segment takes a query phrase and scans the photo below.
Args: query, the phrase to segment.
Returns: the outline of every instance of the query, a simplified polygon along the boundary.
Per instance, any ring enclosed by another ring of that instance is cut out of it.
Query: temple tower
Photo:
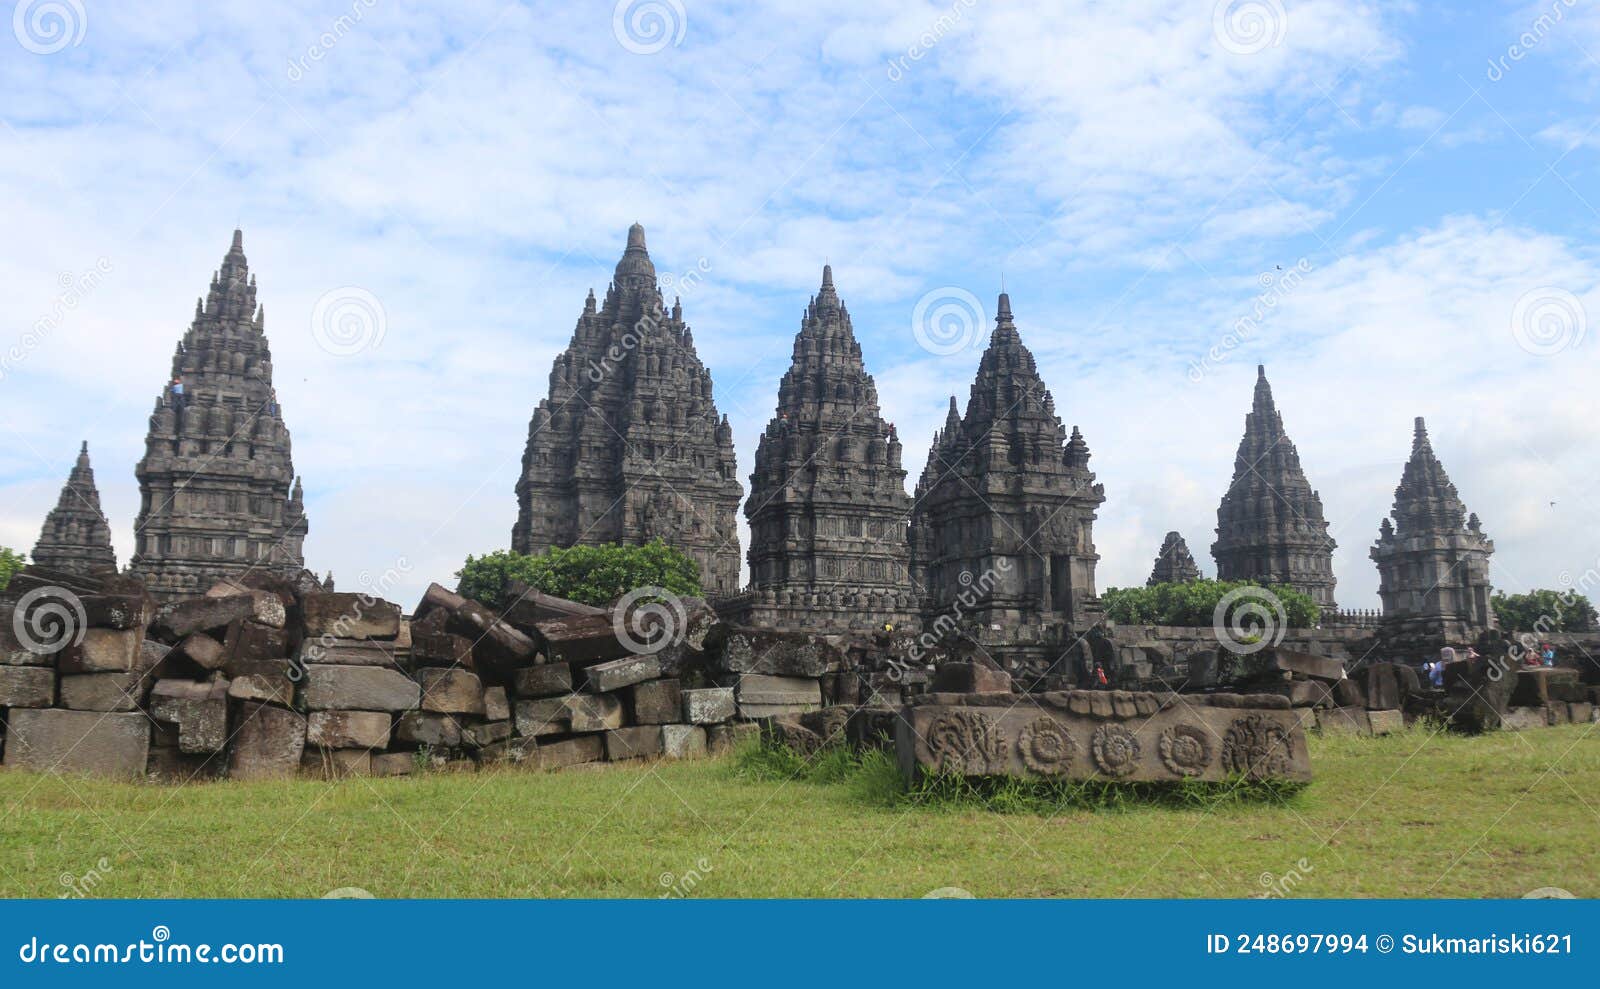
[[[1332,553],[1337,543],[1330,537],[1319,494],[1309,486],[1295,447],[1286,434],[1262,365],[1258,367],[1252,411],[1246,415],[1245,432],[1238,449],[1232,481],[1218,508],[1217,540],[1211,545],[1219,581],[1251,579],[1263,584],[1288,586],[1310,595],[1323,610],[1335,610]]]
[[[1433,451],[1423,418],[1415,418],[1412,450],[1396,492],[1391,518],[1382,519],[1379,538],[1369,552],[1380,572],[1380,595],[1387,633],[1437,638],[1440,644],[1471,641],[1479,630],[1495,626],[1488,566],[1495,545],[1483,534],[1477,515],[1468,515],[1455,487]]]
[[[894,426],[881,417],[874,380],[866,371],[848,312],[836,292],[830,267],[824,266],[820,290],[807,307],[794,343],[792,364],[780,382],[777,411],[759,442],[746,510],[751,532],[749,589],[733,619],[744,623],[799,628],[850,628],[870,630],[909,623],[918,611],[908,571],[907,523],[911,502],[905,491],[902,446]]]
[[[110,528],[102,510],[85,441],[62,490],[56,507],[50,511],[43,525],[41,535],[31,555],[33,565],[80,575],[116,570],[116,557],[112,546]]]
[[[1185,583],[1201,579],[1201,572],[1182,536],[1177,531],[1169,531],[1155,560],[1152,572],[1147,582],[1147,586],[1165,583]]]
[[[146,453],[137,468],[141,499],[130,571],[144,579],[152,594],[163,599],[202,594],[218,578],[252,572],[305,581],[302,544],[309,528],[303,509],[303,490],[292,466],[290,437],[273,389],[271,353],[264,331],[264,308],[257,305],[255,279],[249,272],[238,229],[230,247],[173,358],[170,376],[150,416]]]
[[[740,566],[736,513],[743,492],[737,476],[731,426],[713,402],[711,376],[699,358],[678,301],[667,311],[641,226],[634,223],[602,305],[590,291],[567,349],[553,361],[548,397],[540,401],[531,418],[520,477],[516,485],[519,510],[511,548],[527,555],[576,544],[643,544],[658,537],[698,560],[707,596],[737,592]]]
[[[1068,436],[1032,357],[1015,328],[1008,295],[1000,294],[995,327],[973,383],[964,415],[957,419],[954,406],[936,439],[917,491],[910,538],[926,603],[925,622],[950,616],[969,629],[978,642],[1003,648],[1038,643],[1043,651],[1061,629],[1085,627],[1101,615],[1093,578],[1097,559],[1091,529],[1105,494],[1089,468],[1089,447],[1076,426]]]

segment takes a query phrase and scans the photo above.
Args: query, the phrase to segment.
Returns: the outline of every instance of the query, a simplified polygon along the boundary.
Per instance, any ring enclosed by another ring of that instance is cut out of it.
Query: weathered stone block
[[[1535,728],[1543,728],[1548,726],[1548,721],[1543,708],[1517,707],[1510,707],[1501,720],[1501,727],[1506,730],[1513,731],[1520,731]]]
[[[325,749],[382,749],[388,745],[391,729],[391,715],[385,712],[341,711],[313,711],[307,719],[306,741],[309,746]]]
[[[547,656],[551,661],[578,664],[588,664],[632,656],[630,649],[618,639],[610,614],[603,614],[586,615],[541,622],[536,625]]]
[[[54,704],[56,689],[56,671],[47,667],[23,666],[0,666],[0,708],[48,708]],[[79,678],[68,676],[65,680],[75,680]]]
[[[409,776],[415,771],[416,755],[409,752],[391,752],[389,753],[372,753],[370,763],[371,774],[375,777]]]
[[[787,714],[796,714],[822,706],[821,684],[815,679],[771,676],[756,674],[740,674],[735,688],[740,717],[751,719]]]
[[[417,670],[416,677],[422,688],[421,706],[423,710],[449,714],[480,715],[484,714],[484,689],[478,676],[466,670],[430,667]]]
[[[589,667],[584,672],[584,690],[593,693],[606,693],[661,676],[660,663],[654,655],[632,655]]]
[[[302,665],[335,665],[397,667],[395,643],[391,641],[322,637],[304,639],[296,656]]]
[[[148,720],[141,714],[14,708],[8,712],[3,765],[39,772],[81,773],[118,778],[136,778],[145,772],[149,749]]]
[[[1594,707],[1590,702],[1569,702],[1569,709],[1570,721],[1575,724],[1584,724],[1592,722]]]
[[[435,748],[455,748],[463,741],[459,721],[447,715],[425,712],[410,712],[400,716],[394,724],[392,736],[396,743]]]
[[[1401,705],[1400,685],[1392,663],[1382,662],[1370,665],[1366,672],[1366,706],[1371,710],[1397,710]]]
[[[682,717],[687,723],[705,725],[718,724],[733,720],[737,713],[734,688],[696,688],[682,691]]]
[[[256,604],[252,595],[246,593],[222,597],[207,597],[191,598],[169,604],[158,611],[154,626],[173,642],[194,633],[223,628],[235,622],[250,618],[255,614]]]
[[[1395,709],[1387,710],[1368,710],[1368,722],[1373,735],[1383,735],[1404,730],[1405,726],[1403,713]]]
[[[518,697],[525,698],[533,698],[563,695],[573,691],[573,679],[570,664],[562,662],[556,662],[517,670],[514,676],[513,687]]]
[[[510,721],[512,717],[512,711],[505,686],[495,686],[485,688],[483,694],[483,715],[487,721]]]
[[[91,711],[133,711],[143,704],[153,682],[147,673],[139,670],[125,673],[106,673],[71,675],[62,677],[60,683],[60,706],[68,709]],[[0,669],[0,681],[4,680],[4,671]]]
[[[82,641],[75,646],[68,646],[60,655],[59,667],[62,673],[124,672],[137,669],[144,636],[137,630],[119,630],[91,628],[84,631]]]
[[[264,702],[289,707],[293,705],[294,685],[286,674],[248,674],[234,678],[229,682],[228,696],[236,700]]]
[[[817,677],[842,668],[845,662],[843,651],[819,635],[744,628],[728,628],[713,632],[708,641],[716,668],[730,672],[785,677]]]
[[[625,722],[624,706],[620,698],[610,694],[574,694],[564,700],[571,732],[595,732],[621,728]]]
[[[299,768],[305,745],[305,720],[297,713],[279,706],[248,703],[241,704],[239,722],[230,748],[229,777],[238,780],[292,778]]]
[[[582,764],[598,762],[606,759],[606,748],[602,735],[586,735],[554,742],[539,743],[536,750],[537,764],[541,769],[554,770]]]
[[[1318,709],[1318,729],[1325,733],[1371,734],[1371,725],[1368,713],[1364,706],[1350,705]]]
[[[1337,706],[1366,708],[1366,698],[1365,691],[1359,681],[1347,678],[1336,682],[1334,688],[1334,698]]]
[[[260,671],[262,664],[286,666],[289,649],[287,635],[283,630],[269,627],[246,619],[229,625],[224,642],[224,670],[234,675]]]
[[[170,679],[156,681],[151,689],[149,699],[150,714],[155,720],[176,724],[179,730],[179,747],[182,752],[195,754],[221,751],[228,742],[227,701],[228,681],[204,682]]]
[[[657,757],[663,755],[663,740],[660,726],[639,726],[613,729],[604,733],[606,757],[610,762],[636,758]]]
[[[417,666],[432,666],[461,667],[469,670],[474,668],[472,640],[460,635],[446,632],[414,636],[411,651],[412,663]]]
[[[1298,781],[1310,780],[1311,767],[1299,718],[1292,710],[1218,706],[1208,703],[1174,704],[1146,717],[1114,721],[1023,704],[1001,707],[920,705],[908,708],[896,727],[897,760],[908,779],[930,770],[969,776],[999,775],[1086,778],[1136,781],[1225,780],[1233,774]]]
[[[195,632],[185,637],[175,648],[176,652],[204,670],[216,670],[222,668],[226,658],[224,643],[203,632]]]
[[[1551,701],[1545,707],[1548,723],[1552,726],[1564,725],[1570,723],[1570,710],[1567,702],[1557,701]]]
[[[745,741],[753,739],[759,734],[759,726],[752,722],[717,724],[706,726],[708,750],[712,755],[732,750]]]
[[[706,732],[703,727],[679,724],[669,724],[661,726],[662,744],[662,752],[665,757],[676,759],[704,757],[708,751]]]
[[[463,743],[470,748],[485,749],[510,739],[512,728],[510,721],[492,721],[478,724],[463,730]]]
[[[514,710],[514,721],[517,734],[527,737],[564,734],[571,730],[569,712],[563,697],[517,701]]]
[[[973,693],[1008,693],[1013,690],[1012,679],[1009,674],[978,662],[946,662],[936,669],[930,688],[935,692]]]
[[[367,749],[317,749],[309,746],[302,751],[301,770],[303,775],[330,781],[372,774],[372,753]]]
[[[683,703],[680,682],[675,679],[660,679],[637,684],[631,687],[633,719],[636,724],[667,724],[681,721]]]
[[[417,683],[397,671],[381,667],[316,665],[307,668],[303,692],[306,707],[310,710],[405,711],[418,708],[421,698],[421,688]]]
[[[401,610],[397,605],[366,595],[354,593],[322,593],[305,595],[301,601],[305,634],[314,637],[326,635],[338,638],[394,640],[400,633]]]

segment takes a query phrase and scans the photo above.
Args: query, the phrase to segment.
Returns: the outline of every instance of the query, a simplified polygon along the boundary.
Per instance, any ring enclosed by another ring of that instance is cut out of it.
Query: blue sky
[[[1283,3],[853,2],[530,4],[466,0],[425,10],[384,0],[273,4],[167,3],[141,10],[93,0],[20,0],[0,45],[0,175],[6,247],[0,248],[0,544],[30,549],[82,439],[88,439],[120,559],[130,553],[145,420],[191,312],[238,224],[256,276],[311,520],[307,562],[353,588],[405,562],[395,597],[409,607],[430,579],[448,580],[464,555],[506,545],[526,424],[591,286],[602,292],[631,221],[644,223],[659,271],[691,278],[683,303],[747,474],[807,298],[831,261],[889,418],[900,426],[913,483],[950,394],[966,395],[1002,281],[1065,421],[1082,426],[1108,497],[1096,528],[1101,587],[1142,581],[1167,529],[1181,530],[1208,574],[1217,502],[1227,486],[1257,363],[1266,363],[1289,432],[1333,525],[1341,604],[1375,608],[1376,575],[1367,555],[1409,450],[1412,416],[1427,416],[1437,453],[1497,546],[1493,579],[1502,588],[1555,587],[1600,566],[1595,320],[1600,320],[1600,3]],[[983,312],[919,334],[914,317],[971,296]],[[349,304],[372,316],[353,340],[331,339],[318,323]]]

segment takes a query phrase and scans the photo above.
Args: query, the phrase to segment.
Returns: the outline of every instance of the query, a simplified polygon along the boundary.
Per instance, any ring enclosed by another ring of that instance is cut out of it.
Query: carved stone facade
[[[1211,545],[1219,580],[1251,579],[1268,585],[1285,585],[1310,595],[1323,610],[1336,609],[1331,555],[1336,543],[1329,535],[1320,497],[1307,480],[1294,445],[1287,437],[1263,368],[1259,365],[1252,410],[1246,417],[1245,432],[1237,452],[1233,479],[1218,508],[1217,540]]]
[[[1168,531],[1155,561],[1151,575],[1147,581],[1147,586],[1165,583],[1185,583],[1201,579],[1201,572],[1182,536],[1177,531]]]
[[[1014,323],[1008,295],[1000,295],[996,325],[971,388],[965,415],[957,419],[954,398],[945,427],[938,435],[916,493],[911,535],[914,571],[924,593],[925,617],[954,616],[983,639],[992,638],[996,644],[1048,640],[1039,630],[1083,627],[1101,616],[1094,580],[1097,560],[1091,528],[1105,493],[1089,469],[1089,447],[1075,426],[1068,437],[1030,352],[1023,344]]]
[[[86,442],[84,442],[57,504],[46,517],[40,538],[31,555],[32,564],[54,570],[85,575],[117,570],[109,525],[102,511]]]
[[[553,362],[548,399],[541,400],[531,419],[517,492],[519,511],[512,537],[513,550],[529,554],[576,544],[643,544],[658,537],[699,561],[707,595],[728,595],[738,590],[740,561],[736,516],[741,497],[730,425],[713,402],[711,376],[698,357],[679,302],[667,312],[641,226],[634,224],[602,306],[591,290],[567,350]]]
[[[172,360],[172,374],[150,416],[146,452],[137,469],[141,499],[130,571],[144,579],[151,593],[163,600],[200,594],[219,578],[253,571],[303,581],[303,542],[308,530],[301,483],[294,475],[290,441],[273,388],[271,352],[264,331],[264,309],[257,305],[255,279],[249,272],[240,232],[235,230],[232,243]]]
[[[746,512],[751,532],[749,589],[725,610],[735,621],[764,626],[872,630],[909,624],[917,611],[908,568],[906,528],[911,502],[905,491],[902,446],[894,427],[881,417],[874,380],[866,371],[848,312],[834,288],[831,267],[824,267],[821,289],[808,306],[794,343],[792,364],[780,383],[777,412],[759,442]]]
[[[1386,633],[1396,636],[1415,634],[1438,637],[1444,642],[1468,642],[1480,630],[1494,626],[1496,620],[1490,603],[1489,558],[1494,551],[1494,543],[1483,534],[1477,515],[1468,513],[1432,448],[1423,418],[1415,419],[1412,451],[1396,491],[1392,517],[1382,520],[1379,538],[1369,553],[1380,571],[1380,590]]]

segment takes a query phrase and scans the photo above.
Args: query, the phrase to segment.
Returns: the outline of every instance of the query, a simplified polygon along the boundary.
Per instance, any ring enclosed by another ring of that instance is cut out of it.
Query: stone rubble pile
[[[888,640],[756,630],[727,625],[697,598],[619,613],[550,597],[513,583],[504,615],[434,584],[408,619],[396,604],[359,593],[304,592],[277,575],[219,581],[203,595],[158,606],[135,577],[85,576],[28,568],[0,600],[0,762],[21,768],[169,780],[408,775],[421,769],[516,764],[545,768],[642,758],[691,758],[727,748],[756,729],[756,719],[801,717],[829,705],[903,702],[898,675],[857,673],[868,668],[890,669]],[[34,624],[59,617],[54,636]]]

